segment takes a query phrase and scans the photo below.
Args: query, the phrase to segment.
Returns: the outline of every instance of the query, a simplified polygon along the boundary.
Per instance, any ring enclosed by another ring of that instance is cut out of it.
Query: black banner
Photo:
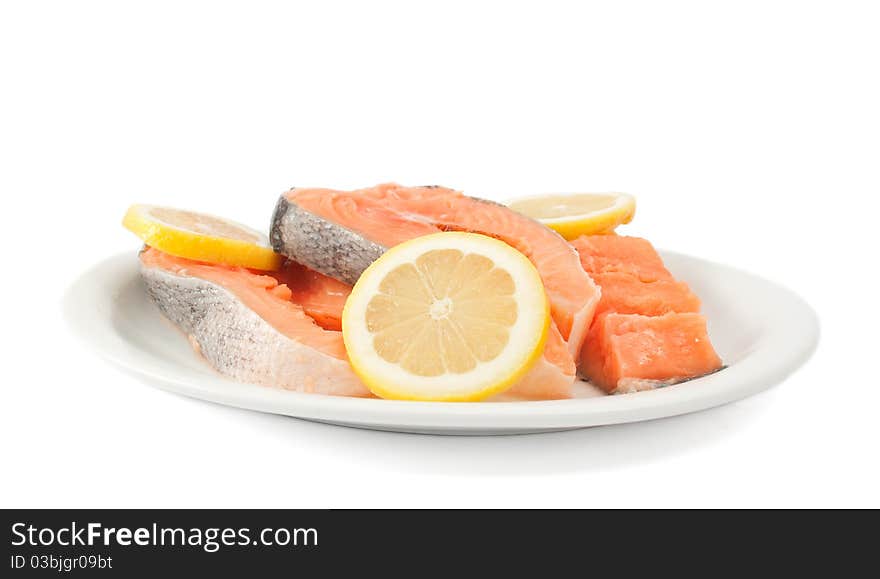
[[[554,576],[575,568],[616,570],[625,574],[647,564],[656,571],[676,569],[707,557],[729,569],[766,570],[775,563],[790,571],[806,561],[814,571],[836,546],[847,554],[833,562],[839,572],[870,552],[876,541],[876,512],[848,513],[864,520],[855,526],[826,520],[842,514],[802,512],[774,513],[763,512],[462,511],[179,510],[14,510],[2,512],[4,550],[1,577],[51,576],[124,577],[217,573],[224,577],[234,573],[247,577],[256,571],[313,572],[325,577],[355,570],[370,575],[404,571],[419,575],[443,570],[468,577],[477,565],[494,569],[536,570],[540,576]]]

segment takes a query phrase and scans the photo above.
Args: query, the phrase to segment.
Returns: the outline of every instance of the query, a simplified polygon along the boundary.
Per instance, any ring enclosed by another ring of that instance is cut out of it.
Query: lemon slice
[[[635,198],[630,195],[622,193],[581,193],[579,194],[551,194],[534,196],[513,200],[507,204],[511,209],[535,219],[561,234],[565,238],[570,240],[582,235],[610,233],[619,225],[629,223],[634,217],[636,205]]]
[[[477,401],[504,390],[519,380],[542,354],[550,322],[549,305],[538,271],[524,255],[497,239],[471,233],[449,232],[419,237],[393,247],[366,269],[355,285],[342,313],[343,338],[353,369],[373,393],[383,398],[440,401]]]
[[[137,204],[129,208],[123,220],[123,225],[138,236],[148,245],[171,255],[201,261],[262,270],[276,270],[284,259],[270,248],[268,239],[264,234],[232,221],[204,214],[171,208]]]

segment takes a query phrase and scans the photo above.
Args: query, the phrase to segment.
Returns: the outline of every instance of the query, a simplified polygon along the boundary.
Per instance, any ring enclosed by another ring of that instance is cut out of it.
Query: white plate
[[[778,383],[808,359],[818,340],[818,322],[812,309],[791,291],[745,272],[689,256],[667,252],[662,255],[672,273],[689,284],[702,299],[712,341],[728,368],[709,376],[657,390],[616,396],[597,395],[590,385],[580,384],[577,398],[571,400],[526,402],[432,403],[349,398],[299,393],[233,382],[215,373],[192,349],[182,334],[164,319],[145,294],[140,281],[135,251],[103,260],[75,282],[64,298],[64,312],[72,329],[106,359],[160,387],[181,394],[226,405],[342,425],[396,431],[445,434],[494,434],[542,432],[662,418],[710,408],[749,396]]]

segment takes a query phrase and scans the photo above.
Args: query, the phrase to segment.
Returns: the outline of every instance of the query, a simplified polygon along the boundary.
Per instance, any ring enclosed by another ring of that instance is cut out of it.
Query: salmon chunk
[[[705,318],[699,314],[700,301],[685,283],[675,280],[652,245],[645,239],[613,235],[581,236],[571,243],[578,251],[583,268],[601,288],[601,296],[596,315],[579,357],[578,366],[581,375],[610,393],[629,392],[671,384],[712,372],[721,367],[721,362],[708,337]]]
[[[612,235],[590,235],[577,238],[571,242],[577,251],[583,268],[590,274],[617,273],[630,274],[645,282],[661,280],[672,280],[672,276],[665,266],[661,258],[649,241],[636,237]]]
[[[610,393],[623,393],[644,390],[672,384],[716,371],[721,367],[721,362],[708,337],[705,317],[695,313],[673,313],[656,316],[607,313],[599,316],[593,325],[581,358],[581,370],[592,382]]]
[[[669,312],[700,312],[700,301],[685,283],[677,281],[671,278],[652,281],[644,281],[630,273],[592,273],[593,280],[602,288],[602,296],[597,309],[597,313],[610,312],[649,315],[662,315]]]

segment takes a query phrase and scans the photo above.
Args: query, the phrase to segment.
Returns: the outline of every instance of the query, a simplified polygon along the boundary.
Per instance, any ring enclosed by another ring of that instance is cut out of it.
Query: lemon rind
[[[283,262],[283,256],[275,253],[271,248],[240,240],[201,234],[178,228],[171,224],[161,222],[149,216],[149,206],[141,205],[132,205],[126,213],[122,222],[123,226],[136,235],[148,245],[168,254],[183,258],[238,267],[269,271],[278,269]]]
[[[629,194],[621,193],[609,193],[616,196],[615,204],[608,208],[597,212],[553,218],[532,218],[560,234],[565,240],[572,240],[583,235],[607,234],[612,232],[620,225],[628,224],[633,220],[636,210],[635,198]],[[511,200],[508,205],[514,204],[521,201],[540,199],[543,195],[537,195]]]

